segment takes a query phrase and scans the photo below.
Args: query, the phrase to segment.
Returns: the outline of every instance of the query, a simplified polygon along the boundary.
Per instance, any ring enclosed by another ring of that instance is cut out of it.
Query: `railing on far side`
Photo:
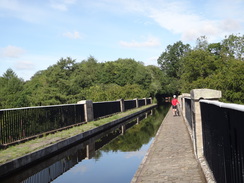
[[[93,103],[94,119],[95,119],[105,116],[120,112],[121,112],[120,105],[120,101],[108,101],[110,102],[106,101],[108,102],[97,102]]]
[[[34,137],[47,132],[58,130],[87,121],[86,117],[87,113],[87,107],[86,103],[79,103],[77,104],[55,105],[50,106],[28,107],[22,108],[6,109],[0,110],[0,147],[8,144],[17,142],[25,139]],[[92,109],[92,119],[96,119],[105,116],[142,106],[147,104],[151,104],[152,98],[146,99],[125,100],[98,102],[91,103]],[[122,111],[122,107],[124,108]]]
[[[55,105],[51,106],[31,107],[7,109],[0,110],[0,144],[6,144],[23,139],[45,132],[65,127],[71,125],[79,123],[84,122],[84,104],[69,104],[67,105]]]

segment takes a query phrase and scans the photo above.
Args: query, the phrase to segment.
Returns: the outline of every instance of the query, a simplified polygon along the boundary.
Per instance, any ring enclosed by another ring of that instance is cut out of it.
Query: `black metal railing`
[[[94,119],[95,119],[105,116],[120,112],[121,112],[120,105],[120,101],[111,101],[107,102],[99,102],[93,103]]]
[[[42,133],[53,130],[61,128],[78,123],[85,121],[84,116],[84,104],[71,104],[67,105],[60,105],[40,107],[30,107],[15,109],[8,109],[0,110],[0,144],[5,144],[20,140],[26,138]]]
[[[146,99],[147,103],[147,105],[151,104],[151,100],[150,99]]]
[[[217,182],[224,183],[240,183],[244,182],[244,106],[235,104],[227,104],[219,102],[212,102],[201,100],[200,104],[201,106],[202,129],[203,135],[203,139],[204,155],[210,167]]]
[[[124,103],[125,110],[129,110],[135,108],[136,108],[136,100],[125,100]]]
[[[85,121],[85,115],[84,104],[69,104],[65,105],[42,106],[38,107],[30,107],[10,109],[6,109],[0,110],[0,146],[15,142],[21,140],[39,135],[43,133],[49,132],[53,130],[59,130],[66,127],[80,123]],[[97,102],[93,103],[93,109],[94,119],[95,119],[117,113],[122,111],[121,106],[121,100],[117,101]],[[124,103],[125,110],[136,108],[136,100],[125,100]],[[138,99],[139,106],[145,105],[145,99]],[[146,104],[151,104],[150,99],[146,99],[150,101]]]
[[[184,98],[185,102],[185,116],[190,127],[192,128],[192,112],[191,109],[192,111],[191,106],[191,98]]]
[[[138,102],[139,107],[146,105],[145,104],[145,99],[139,99]]]

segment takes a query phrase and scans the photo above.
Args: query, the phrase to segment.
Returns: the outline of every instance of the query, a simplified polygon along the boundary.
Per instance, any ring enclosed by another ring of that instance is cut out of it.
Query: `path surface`
[[[200,166],[195,157],[193,151],[193,147],[188,133],[187,128],[181,116],[173,117],[171,110],[170,109],[161,125],[158,131],[156,136],[148,152],[144,158],[135,175],[131,182],[132,183],[160,183],[164,182],[171,183],[205,183],[206,181]]]

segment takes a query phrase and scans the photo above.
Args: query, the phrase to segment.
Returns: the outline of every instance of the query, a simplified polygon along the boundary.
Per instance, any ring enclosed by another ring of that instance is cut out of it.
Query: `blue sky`
[[[70,57],[79,62],[91,56],[95,57],[99,62],[112,61],[122,58],[132,58],[138,61],[142,61],[146,65],[157,65],[157,59],[170,43],[171,45],[180,40],[184,43],[188,43],[194,46],[197,38],[201,36],[207,36],[209,42],[217,42],[223,40],[226,35],[244,33],[244,0],[132,0],[0,0],[0,34],[1,38],[0,43],[0,77],[9,68],[13,69],[17,75],[25,80],[30,79],[37,71],[45,69],[51,65],[55,64],[62,56],[63,58]]]

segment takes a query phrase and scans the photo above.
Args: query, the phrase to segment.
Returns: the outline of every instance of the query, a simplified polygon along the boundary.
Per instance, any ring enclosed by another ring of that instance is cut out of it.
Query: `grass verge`
[[[135,109],[134,109],[105,118],[96,121],[92,121],[82,125],[78,126],[52,134],[28,141],[24,143],[11,146],[6,149],[0,150],[0,165],[5,163],[11,160],[18,158],[27,154],[43,148],[63,140],[79,134],[86,131],[93,129],[104,124],[108,123],[112,121],[129,115],[144,109],[152,106],[153,104],[145,106]]]

